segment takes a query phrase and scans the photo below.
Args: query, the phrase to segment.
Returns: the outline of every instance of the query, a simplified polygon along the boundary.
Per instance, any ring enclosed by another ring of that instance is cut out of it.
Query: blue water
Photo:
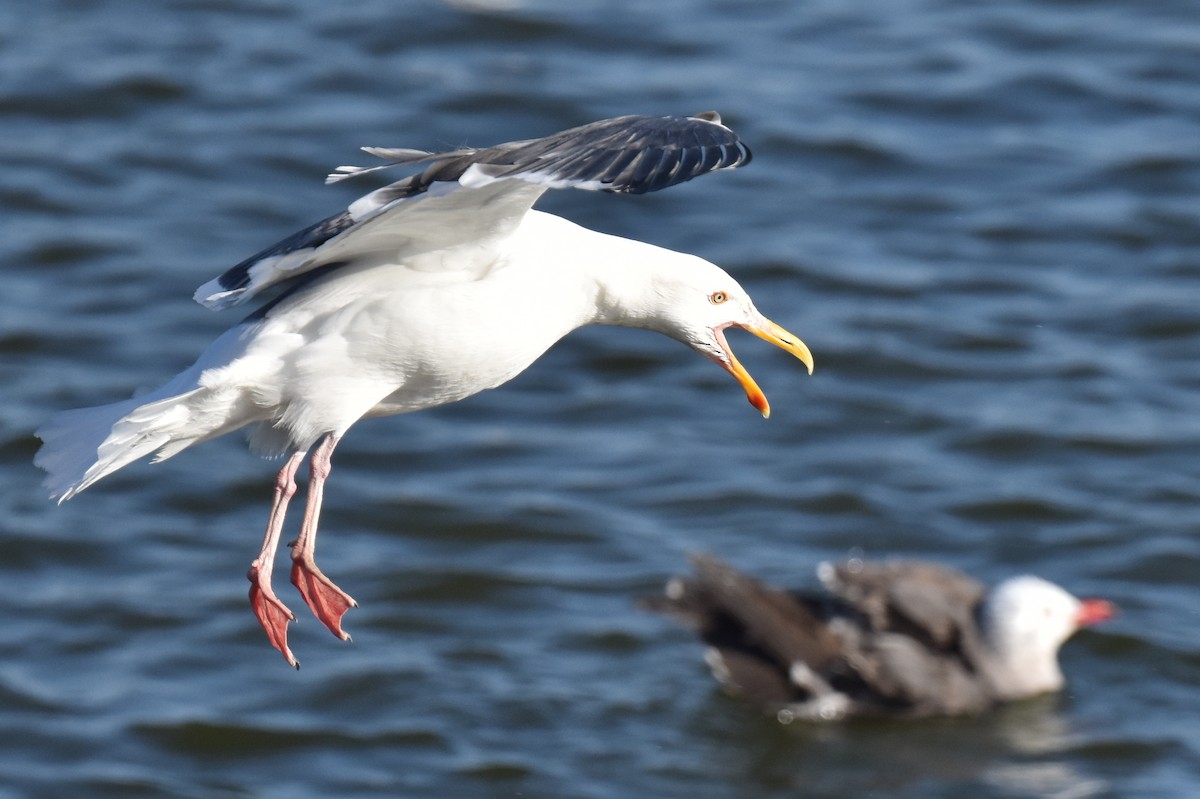
[[[1200,399],[1200,20],[1192,3],[1044,2],[549,2],[40,2],[0,6],[0,385],[0,547],[0,797],[794,797],[1184,797],[1200,791]],[[245,571],[260,542],[275,465],[250,456],[232,435],[157,466],[135,465],[60,508],[47,502],[32,464],[35,428],[56,410],[117,400],[169,378],[235,319],[192,304],[193,289],[250,253],[342,207],[370,184],[322,186],[323,175],[366,144],[435,148],[529,138],[611,115],[687,113],[716,108],[755,150],[751,166],[641,198],[558,192],[542,205],[598,229],[697,253],[733,271],[767,315],[804,338],[816,355],[816,374],[747,335],[731,341],[772,402],[772,419],[759,419],[727,375],[668,339],[637,331],[593,328],[571,336],[512,384],[448,408],[357,425],[339,448],[326,498],[320,563],[362,605],[344,620],[355,642],[343,645],[307,616],[292,628],[299,673],[268,646],[246,603]],[[1121,605],[1121,618],[1070,643],[1063,654],[1068,690],[974,719],[784,727],[715,691],[690,636],[632,604],[685,566],[686,552],[709,549],[773,583],[808,583],[815,562],[858,548],[870,556],[926,556],[993,580],[1027,570]]]

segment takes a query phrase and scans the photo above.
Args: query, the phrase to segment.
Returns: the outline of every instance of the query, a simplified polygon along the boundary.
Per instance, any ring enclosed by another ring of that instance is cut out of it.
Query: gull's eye
[[[727,301],[728,297],[727,293],[723,291],[717,291],[710,295],[709,300],[712,304],[717,305],[721,304]]]

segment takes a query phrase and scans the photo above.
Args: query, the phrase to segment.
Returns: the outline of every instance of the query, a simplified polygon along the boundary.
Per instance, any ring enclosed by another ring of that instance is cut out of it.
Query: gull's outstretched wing
[[[250,257],[198,289],[194,299],[209,308],[220,309],[244,303],[266,289],[323,266],[381,258],[396,261],[410,255],[463,246],[487,252],[509,236],[545,190],[564,187],[637,194],[663,189],[712,171],[737,167],[750,162],[751,152],[713,111],[690,117],[625,116],[594,122],[542,138],[506,143],[487,148],[434,153],[407,149],[363,148],[367,152],[390,162],[376,167],[338,167],[328,183],[387,168],[422,165],[422,171],[370,193],[351,204],[347,210],[323,220]]]

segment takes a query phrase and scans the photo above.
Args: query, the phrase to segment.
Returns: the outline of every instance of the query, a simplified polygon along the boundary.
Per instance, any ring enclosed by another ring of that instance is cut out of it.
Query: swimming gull
[[[1030,574],[1009,578],[988,590],[982,583],[950,567],[919,561],[824,563],[817,572],[827,591],[785,591],[769,587],[709,554],[693,556],[694,576],[670,580],[664,595],[643,600],[647,608],[669,614],[697,631],[707,646],[705,658],[716,679],[730,691],[775,712],[780,720],[830,720],[855,715],[897,715],[913,717],[975,713],[999,703],[1057,690],[1065,683],[1057,658],[1060,646],[1081,627],[1112,618],[1114,607],[1103,599],[1078,599],[1056,585]]]
[[[568,332],[590,323],[643,328],[672,336],[729,371],[764,417],[770,412],[766,397],[727,345],[726,328],[742,328],[798,357],[812,371],[812,355],[799,339],[760,314],[743,288],[722,269],[698,257],[587,229],[531,207],[547,189],[568,187],[631,194],[654,191],[750,162],[750,151],[713,111],[690,117],[622,116],[577,127],[543,138],[435,153],[409,149],[363,148],[387,163],[372,167],[338,167],[329,182],[394,167],[411,167],[416,173],[371,192],[335,214],[244,260],[198,290],[195,300],[212,309],[235,307],[257,297],[264,304],[213,342],[192,366],[158,389],[124,402],[60,413],[36,433],[45,442],[34,462],[45,470],[51,497],[63,502],[107,475],[152,452],[157,462],[208,439],[247,427],[253,451],[282,457],[261,551],[249,568],[251,606],[272,643],[292,666],[299,666],[287,643],[287,624],[296,617],[271,589],[272,567],[298,470],[311,450],[307,503],[292,553],[292,581],[319,620],[338,638],[348,639],[340,620],[356,602],[322,573],[313,561],[318,521],[332,453],[347,430],[360,418],[405,413],[461,400],[514,378]]]

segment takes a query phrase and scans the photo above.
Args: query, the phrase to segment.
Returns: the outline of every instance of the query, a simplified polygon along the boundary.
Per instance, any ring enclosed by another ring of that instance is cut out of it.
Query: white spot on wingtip
[[[220,290],[219,280],[213,280],[199,287],[193,297],[194,301],[211,310],[221,310],[236,303],[238,296],[245,292],[244,288],[225,291]]]

